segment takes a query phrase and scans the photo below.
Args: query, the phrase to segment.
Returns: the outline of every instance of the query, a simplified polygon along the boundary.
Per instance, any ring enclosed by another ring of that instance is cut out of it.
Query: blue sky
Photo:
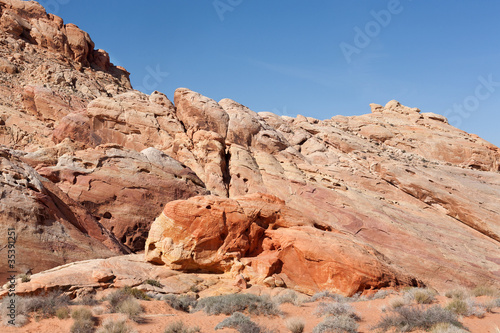
[[[203,0],[195,1],[39,0],[52,12],[77,25],[91,35],[97,47],[109,52],[114,63],[123,66],[130,72],[133,86],[149,93],[153,90],[160,90],[172,98],[176,87],[187,87],[216,100],[231,98],[257,111],[271,111],[278,114],[294,116],[298,114],[324,119],[337,115],[356,115],[370,113],[369,102],[384,104],[393,98],[410,107],[418,107],[423,111],[448,115],[451,123],[466,131],[477,134],[498,146],[500,141],[500,40],[497,36],[500,31],[500,2],[491,1],[413,0],[368,1],[296,0]]]

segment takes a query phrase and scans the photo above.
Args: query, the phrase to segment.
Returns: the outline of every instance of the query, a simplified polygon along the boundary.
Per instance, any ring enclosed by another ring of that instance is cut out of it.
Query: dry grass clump
[[[461,299],[455,298],[448,303],[445,308],[449,310],[458,315],[467,317],[474,316],[478,318],[483,318],[487,310],[484,304],[478,303],[471,299]]]
[[[61,319],[61,320],[69,318],[70,311],[68,307],[61,307],[57,309],[55,314],[57,318]]]
[[[278,304],[290,303],[296,306],[300,306],[303,304],[304,300],[303,298],[299,297],[299,295],[296,291],[289,289],[287,289],[287,290],[278,295],[274,297],[273,298],[273,302],[274,301]]]
[[[476,297],[483,296],[488,296],[495,297],[500,295],[500,293],[499,289],[492,286],[482,285],[480,285],[475,287],[475,288],[471,290],[471,294]]]
[[[326,290],[314,294],[310,299],[309,302],[313,302],[324,299],[330,299],[339,302],[347,302],[348,300],[349,299],[341,295],[334,293],[329,292],[331,291]]]
[[[136,332],[133,328],[129,327],[124,319],[114,320],[111,318],[106,318],[103,322],[101,327],[97,330],[97,333],[132,333]]]
[[[162,297],[162,301],[163,300],[174,309],[180,311],[189,312],[196,307],[197,303],[197,299],[193,296],[187,295],[175,295],[171,294],[173,295],[166,295]]]
[[[464,288],[456,288],[458,289],[447,290],[449,291],[445,292],[445,296],[448,298],[451,298],[464,299],[469,297],[469,291],[468,291]]]
[[[135,292],[133,288],[125,288],[116,291],[112,293],[106,298],[109,302],[110,306],[110,312],[115,313],[117,312],[126,314],[132,320],[138,322],[142,319],[140,315],[143,311],[142,307],[136,298],[140,299],[144,299],[141,293]]]
[[[358,325],[352,317],[344,315],[341,315],[336,317],[328,317],[320,323],[313,329],[313,333],[328,333],[332,332],[347,333],[356,333],[358,330]]]
[[[435,296],[438,294],[434,291],[426,288],[412,288],[410,289],[404,293],[403,298],[409,302],[415,301],[418,304],[430,304],[435,301]]]
[[[201,331],[202,330],[198,327],[190,327],[186,326],[183,322],[179,320],[170,324],[165,328],[164,333],[196,333]]]
[[[71,333],[90,333],[94,331],[94,327],[95,319],[89,309],[81,307],[76,309],[71,312],[71,317],[73,318],[74,322],[70,330]]]
[[[58,292],[52,292],[45,295],[38,296],[24,297],[15,296],[13,299],[15,305],[15,309],[13,315],[15,315],[14,326],[21,327],[27,323],[30,315],[37,319],[49,318],[55,316],[57,311],[61,308],[67,307],[71,302],[69,297]],[[9,321],[12,320],[11,316],[11,311],[8,307],[12,298],[6,297],[0,308],[0,314],[2,321],[5,325],[9,325]]]
[[[440,323],[433,326],[430,331],[432,333],[467,333],[469,332],[456,326],[452,325],[448,323]]]
[[[149,285],[161,288],[163,288],[163,286],[159,281],[152,279],[148,279],[144,282]]]
[[[235,312],[229,317],[225,319],[216,326],[214,330],[218,330],[224,328],[232,328],[236,330],[241,333],[259,333],[263,330],[254,322],[250,318],[239,312]]]
[[[236,312],[242,312],[246,311],[251,314],[258,315],[268,315],[272,316],[277,315],[280,313],[279,309],[276,303],[272,301],[269,297],[250,294],[231,294],[225,295],[208,297],[198,300],[196,307],[194,311],[204,310],[208,315],[214,315],[223,314],[230,315]]]
[[[294,317],[295,318],[290,318],[285,321],[285,324],[288,330],[292,333],[303,333],[305,326],[305,322],[302,318],[298,318]]]
[[[356,313],[354,309],[350,304],[343,302],[337,302],[333,301],[328,303],[321,302],[318,306],[314,312],[315,315],[319,317],[325,316],[347,316],[355,320],[360,320],[360,317]]]
[[[381,320],[372,329],[379,329],[386,332],[392,329],[403,332],[407,332],[418,329],[429,330],[437,324],[447,323],[454,326],[461,328],[462,326],[458,320],[456,314],[446,309],[436,306],[425,308],[417,306],[404,306],[391,310],[390,314],[383,316]]]

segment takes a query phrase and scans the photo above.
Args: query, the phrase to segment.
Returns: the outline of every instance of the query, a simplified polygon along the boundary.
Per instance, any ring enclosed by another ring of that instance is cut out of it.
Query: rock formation
[[[20,233],[21,264],[35,272],[75,260],[102,257],[146,248],[146,260],[180,270],[193,271],[228,272],[251,283],[276,283],[309,292],[326,288],[347,294],[387,286],[426,284],[439,289],[450,286],[500,282],[500,149],[477,136],[452,127],[445,117],[390,101],[386,105],[370,104],[372,113],[353,117],[335,116],[324,121],[299,115],[295,118],[254,111],[228,98],[218,102],[185,88],[176,89],[172,101],[160,91],[148,95],[132,89],[125,69],[111,65],[106,51],[96,50],[90,37],[80,29],[48,13],[34,1],[0,0],[0,96],[1,194],[0,231],[14,224]],[[33,256],[34,251],[45,251],[43,261]]]

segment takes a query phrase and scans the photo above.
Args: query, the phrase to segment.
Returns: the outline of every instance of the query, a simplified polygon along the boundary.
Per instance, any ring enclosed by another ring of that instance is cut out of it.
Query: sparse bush
[[[404,299],[400,297],[399,297],[390,301],[389,304],[392,309],[395,309],[403,306],[408,305],[408,302]]]
[[[96,306],[92,308],[92,313],[95,315],[99,315],[103,314],[106,310],[103,306]]]
[[[56,310],[56,314],[57,318],[62,319],[60,320],[69,318],[69,314],[70,312],[68,307],[61,307]]]
[[[465,316],[467,316],[468,312],[469,311],[468,306],[465,300],[457,298],[455,298],[447,304],[445,308],[450,311],[458,315]]]
[[[106,298],[107,299],[110,305],[110,311],[113,313],[118,311],[117,309],[120,304],[124,301],[130,298],[131,298],[131,296],[125,293],[120,289],[113,292],[109,294]]]
[[[71,333],[90,333],[94,331],[94,318],[90,310],[84,307],[75,309],[71,313],[71,317],[75,320],[70,330]]]
[[[124,294],[129,295],[137,299],[144,300],[150,300],[150,299],[143,290],[141,290],[136,288],[132,288],[128,286],[127,286],[120,290],[124,293]]]
[[[487,309],[483,304],[475,302],[474,300],[468,299],[454,299],[446,305],[446,309],[451,311],[458,315],[467,317],[471,316],[475,316],[479,318],[483,318]]]
[[[81,297],[79,301],[76,302],[76,304],[81,305],[89,306],[93,306],[99,304],[99,300],[95,299],[94,295],[86,295],[82,297]]]
[[[301,333],[303,332],[305,327],[305,323],[303,319],[301,318],[290,318],[285,321],[285,322],[287,329],[292,333]]]
[[[328,316],[347,316],[355,320],[360,320],[359,316],[355,312],[354,308],[350,304],[343,302],[337,302],[333,301],[328,303],[321,302],[318,306],[314,312],[314,314],[320,317],[327,315]]]
[[[68,306],[70,303],[70,298],[67,296],[57,292],[53,292],[43,296],[25,297],[20,297],[18,305],[23,309],[24,314],[28,314],[35,311],[37,316],[42,318],[46,318],[54,316],[56,314],[56,310],[62,307]]]
[[[6,297],[3,300],[0,306],[0,315],[2,320],[2,324],[6,326],[17,327],[21,327],[25,325],[28,321],[27,313],[23,307],[21,302],[22,298],[18,296],[14,296],[14,298]],[[15,309],[9,309],[11,299],[16,304]]]
[[[404,293],[403,298],[408,302],[414,301],[418,304],[430,304],[435,300],[436,292],[433,291],[429,289],[423,288],[412,288],[410,289]]]
[[[235,312],[229,317],[225,319],[216,326],[214,330],[218,330],[224,328],[232,328],[236,330],[241,333],[261,333],[261,328],[254,322],[248,317],[243,314],[239,312]]]
[[[293,290],[288,289],[279,295],[275,296],[273,299],[276,303],[280,304],[289,303],[298,306],[302,305],[303,301],[300,299],[298,293]]]
[[[428,330],[437,324],[444,323],[448,323],[458,327],[462,327],[455,314],[438,306],[430,307],[426,309],[421,307],[411,306],[404,306],[392,310],[390,314],[383,316],[380,322],[373,329],[379,329],[385,332],[392,328],[402,331],[407,332],[417,329]]]
[[[434,333],[468,333],[468,331],[462,329],[456,326],[452,325],[448,323],[442,323],[434,325],[431,329],[431,332]]]
[[[188,327],[181,321],[177,321],[168,325],[164,331],[164,333],[196,333],[201,331],[202,330],[198,327]]]
[[[97,330],[97,333],[130,333],[134,332],[134,330],[126,324],[126,320],[122,319],[120,320],[116,320],[116,321],[111,318],[106,318],[103,323],[101,327]]]
[[[499,290],[496,288],[492,286],[491,286],[479,285],[481,286],[476,286],[471,292],[473,296],[477,297],[482,296],[490,296],[494,297],[498,295],[499,294]]]
[[[140,315],[144,312],[142,307],[137,300],[131,297],[127,299],[118,304],[117,309],[118,312],[125,314],[132,320],[136,322],[138,322],[142,319]]]
[[[25,274],[21,274],[16,277],[19,278],[20,278],[22,283],[30,282],[31,278],[30,279],[30,275]]]
[[[377,292],[370,297],[370,299],[385,299],[387,296],[391,294],[391,292],[386,290],[378,290]]]
[[[358,325],[354,319],[345,315],[341,315],[336,317],[329,317],[320,323],[313,329],[313,333],[356,333],[358,329]]]
[[[332,293],[329,291],[322,291],[315,294],[311,297],[310,302],[314,302],[325,298],[331,299],[338,302],[343,302],[347,301],[347,298],[343,296],[338,294]]]
[[[175,310],[179,310],[181,311],[188,312],[196,307],[197,301],[195,297],[187,295],[165,295],[162,299]]]
[[[71,317],[75,320],[93,320],[94,317],[89,309],[82,307],[75,309],[71,312]]]
[[[150,285],[153,286],[161,288],[164,286],[158,281],[153,279],[149,279],[145,281],[145,283]]]
[[[226,295],[209,297],[198,300],[195,311],[204,310],[207,314],[212,315],[224,314],[229,315],[238,312],[246,311],[251,314],[260,315],[278,315],[280,311],[277,305],[266,296],[260,296],[249,294],[232,294]]]
[[[468,297],[468,291],[463,288],[460,288],[456,289],[450,290],[445,293],[445,296],[448,298],[454,298],[463,299]]]

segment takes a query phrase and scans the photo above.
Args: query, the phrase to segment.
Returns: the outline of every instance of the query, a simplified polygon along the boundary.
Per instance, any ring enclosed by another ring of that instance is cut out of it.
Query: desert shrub
[[[288,330],[292,333],[303,333],[305,327],[305,323],[303,319],[301,318],[290,318],[285,321],[285,324]]]
[[[109,294],[106,298],[106,299],[109,303],[110,307],[110,311],[113,313],[119,311],[117,309],[119,305],[120,304],[124,301],[130,298],[131,298],[131,296],[125,293],[120,289],[113,292]]]
[[[161,288],[164,286],[158,281],[153,279],[149,279],[145,281],[145,283],[150,285],[153,286]]]
[[[280,312],[278,307],[275,302],[271,301],[269,297],[249,294],[231,294],[227,295],[208,297],[198,300],[195,311],[204,310],[207,314],[212,315],[224,314],[229,315],[238,312],[246,311],[251,314],[260,315],[278,315]]]
[[[69,297],[57,292],[53,292],[42,296],[24,297],[20,297],[18,305],[23,309],[24,314],[28,314],[32,312],[36,312],[37,317],[46,318],[51,317],[55,315],[57,309],[68,306],[71,302]]]
[[[321,302],[318,306],[314,312],[314,314],[320,317],[327,315],[328,316],[347,316],[355,320],[360,320],[359,316],[355,312],[354,308],[350,304],[343,302],[337,302],[333,301],[328,303]]]
[[[73,318],[74,322],[70,330],[71,333],[90,333],[94,331],[94,318],[90,310],[86,308],[81,307],[76,309],[71,312],[71,317]]]
[[[120,320],[116,320],[116,321],[111,318],[106,318],[103,322],[101,327],[97,330],[97,333],[130,333],[134,332],[134,330],[126,324],[126,320],[122,319]]]
[[[404,298],[399,297],[394,299],[389,302],[389,306],[393,309],[395,309],[409,304],[408,303]]]
[[[5,326],[21,327],[25,325],[28,321],[28,313],[23,307],[21,302],[23,298],[18,296],[14,296],[14,298],[6,297],[3,300],[0,306],[0,313],[2,324]],[[11,298],[15,303],[15,308],[9,309]],[[8,322],[11,321],[11,323]]]
[[[448,323],[458,327],[462,327],[455,314],[450,311],[437,306],[426,308],[411,306],[404,306],[392,310],[390,314],[383,316],[379,323],[372,328],[379,329],[385,332],[393,328],[404,332],[408,332],[417,329],[428,330],[437,324],[444,323]]]
[[[469,311],[467,303],[464,299],[455,298],[447,304],[445,308],[450,311],[458,315],[464,316],[468,316],[467,315]]]
[[[86,295],[82,297],[81,296],[80,300],[75,303],[78,305],[93,306],[99,304],[99,302],[95,297],[94,295]]]
[[[149,295],[148,297],[144,291],[139,289],[127,286],[120,290],[124,293],[124,294],[129,295],[137,299],[144,300],[150,300]]]
[[[236,330],[241,333],[261,333],[261,328],[254,322],[248,317],[243,314],[239,312],[235,312],[229,317],[225,319],[216,326],[214,330],[218,330],[224,328],[232,328]]]
[[[281,304],[288,303],[298,306],[302,305],[302,300],[300,299],[298,293],[293,290],[288,289],[279,295],[275,296],[273,299],[277,304]]]
[[[496,296],[499,294],[499,290],[496,288],[492,286],[480,285],[481,286],[476,286],[473,290],[472,288],[471,294],[476,297],[483,296]]]
[[[197,301],[195,297],[194,296],[184,295],[165,295],[162,299],[169,305],[174,309],[186,312],[188,312],[196,307]]]
[[[164,333],[196,333],[201,331],[202,330],[198,327],[187,327],[183,322],[179,320],[170,324],[165,328]]]
[[[327,298],[339,302],[343,302],[347,301],[347,298],[343,296],[338,294],[332,293],[331,292],[326,290],[327,291],[322,291],[314,294],[310,299],[309,301],[312,302]]]
[[[31,278],[30,279],[30,275],[25,274],[21,274],[16,277],[19,278],[20,278],[22,283],[30,282]]]
[[[117,308],[116,308],[118,313],[119,312],[125,314],[132,320],[136,322],[138,322],[142,319],[140,315],[143,313],[143,309],[139,302],[135,299],[131,297],[130,297],[118,304]]]
[[[414,301],[418,304],[430,304],[435,300],[436,292],[433,291],[429,289],[423,288],[412,288],[410,289],[404,293],[403,298],[408,302]]]
[[[446,292],[445,291],[445,296],[448,298],[454,298],[463,299],[468,297],[468,291],[463,288],[459,288],[457,289],[453,289]]]
[[[92,313],[95,315],[100,315],[104,313],[105,313],[106,309],[102,306],[96,306],[92,308]]]
[[[440,323],[435,325],[431,328],[430,332],[435,333],[467,333],[469,332],[456,326],[452,325],[448,323]]]
[[[474,300],[468,299],[453,299],[446,305],[446,309],[458,315],[467,317],[471,316],[475,316],[479,318],[483,318],[486,312],[486,308],[483,304],[475,302]]]
[[[385,299],[387,296],[391,294],[391,292],[386,290],[378,290],[377,292],[370,297],[370,299]]]
[[[68,307],[61,307],[57,309],[55,315],[56,313],[57,318],[61,319],[66,319],[70,316],[69,315],[70,312]]]
[[[313,329],[313,333],[356,333],[358,329],[358,325],[354,319],[345,315],[341,315],[336,317],[329,317],[321,322]]]

